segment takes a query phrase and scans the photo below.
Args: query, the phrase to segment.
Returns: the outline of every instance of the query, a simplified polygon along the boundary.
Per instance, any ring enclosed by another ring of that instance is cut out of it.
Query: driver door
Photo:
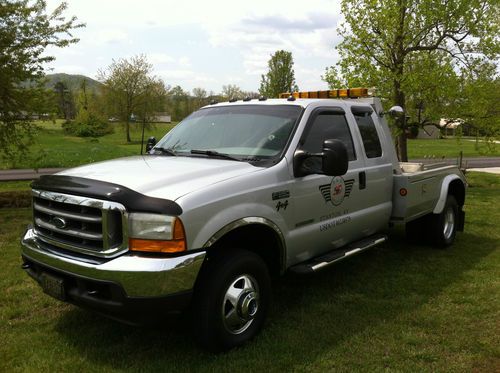
[[[301,177],[294,177],[293,192],[295,228],[291,242],[294,243],[289,252],[289,259],[293,262],[300,262],[323,253],[344,245],[362,235],[362,228],[358,226],[358,218],[361,206],[357,201],[359,190],[359,183],[358,176],[365,168],[364,159],[359,151],[359,145],[353,141],[352,131],[347,120],[343,108],[318,108],[312,113],[299,144],[298,149],[311,153],[321,153],[324,141],[328,139],[336,139],[342,141],[347,148],[349,159],[349,166],[346,175],[333,177],[321,174],[322,170],[322,161],[320,157],[308,158],[306,167],[316,173]]]

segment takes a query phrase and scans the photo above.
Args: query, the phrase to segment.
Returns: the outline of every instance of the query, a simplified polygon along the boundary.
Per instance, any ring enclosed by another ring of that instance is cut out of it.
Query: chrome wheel
[[[200,275],[200,280],[195,291],[193,310],[198,310],[202,312],[192,312],[193,320],[193,331],[199,343],[206,349],[216,352],[224,351],[243,344],[254,337],[262,328],[269,308],[271,292],[271,283],[267,265],[258,254],[242,249],[225,250],[220,251],[214,250],[209,261],[205,262]]]
[[[259,291],[258,284],[252,276],[246,274],[240,276],[234,280],[226,290],[222,305],[222,318],[224,326],[229,333],[236,334],[243,333],[253,322],[259,307]]]
[[[454,211],[452,207],[448,207],[446,211],[444,216],[443,233],[445,240],[449,240],[452,236],[454,231],[455,225],[455,215]]]

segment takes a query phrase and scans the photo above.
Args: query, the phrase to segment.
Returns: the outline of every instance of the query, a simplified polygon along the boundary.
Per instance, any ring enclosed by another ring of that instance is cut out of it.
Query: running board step
[[[311,259],[305,262],[292,266],[289,270],[294,273],[299,274],[307,274],[316,272],[330,265],[340,261],[348,257],[384,243],[389,238],[385,235],[374,235],[353,243],[339,249],[334,250],[326,254]]]

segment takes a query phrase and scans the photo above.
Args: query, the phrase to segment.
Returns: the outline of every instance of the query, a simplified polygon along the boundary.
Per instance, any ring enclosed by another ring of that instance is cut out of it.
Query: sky
[[[234,84],[246,91],[258,91],[261,74],[267,73],[267,63],[272,53],[282,48],[293,53],[296,82],[301,90],[318,90],[327,88],[321,77],[327,67],[336,63],[338,55],[334,47],[340,40],[335,30],[341,17],[339,1],[321,0],[288,1],[278,0],[259,0],[245,1],[209,0],[205,1],[181,0],[67,0],[68,8],[64,14],[68,17],[74,15],[87,26],[72,33],[81,40],[70,47],[46,50],[57,59],[47,66],[47,73],[83,74],[95,79],[99,69],[106,69],[114,60],[144,54],[153,66],[153,74],[161,78],[170,86],[179,85],[186,90],[200,87],[218,94],[222,89],[222,85]],[[47,0],[47,10],[52,11],[61,1]]]

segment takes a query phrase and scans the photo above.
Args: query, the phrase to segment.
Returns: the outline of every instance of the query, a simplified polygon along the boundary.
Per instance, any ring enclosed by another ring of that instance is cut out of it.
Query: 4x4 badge
[[[331,184],[322,185],[318,187],[322,195],[326,202],[331,202],[334,206],[338,206],[343,202],[344,198],[349,197],[354,183],[354,179],[344,180],[341,176],[337,176],[332,179]]]

